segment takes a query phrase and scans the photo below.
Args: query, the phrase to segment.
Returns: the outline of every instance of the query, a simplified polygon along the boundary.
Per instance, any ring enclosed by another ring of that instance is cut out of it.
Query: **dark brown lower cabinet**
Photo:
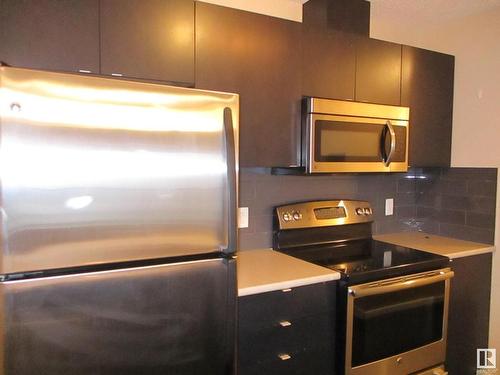
[[[335,297],[336,282],[327,282],[290,289],[247,296],[239,297],[239,304],[238,375],[301,375],[305,374],[324,375],[330,375],[334,374]]]
[[[449,315],[448,336],[446,368],[451,375],[469,375],[476,374],[476,348],[488,348],[489,315],[491,282],[492,254],[482,254],[454,259],[452,265],[455,275],[452,280]]]

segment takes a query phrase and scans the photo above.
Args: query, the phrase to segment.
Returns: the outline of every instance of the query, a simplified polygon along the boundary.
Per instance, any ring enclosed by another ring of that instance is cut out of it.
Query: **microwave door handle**
[[[396,147],[396,137],[394,129],[390,120],[386,120],[386,126],[389,131],[391,139],[390,148],[390,150],[387,156],[384,161],[385,166],[389,166],[392,160]],[[385,137],[384,139],[384,148],[385,146]]]
[[[237,230],[236,219],[237,213],[236,190],[236,169],[235,142],[233,125],[232,112],[230,107],[225,107],[223,113],[224,135],[226,152],[227,174],[227,223],[228,221],[227,230],[227,248],[221,250],[227,253],[232,253],[236,251],[237,235]]]

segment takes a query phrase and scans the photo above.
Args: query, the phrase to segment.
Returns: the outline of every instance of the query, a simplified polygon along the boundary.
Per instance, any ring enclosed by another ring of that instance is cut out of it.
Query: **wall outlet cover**
[[[388,216],[393,215],[394,207],[394,199],[392,198],[390,198],[385,200],[385,215]]]
[[[239,207],[238,210],[238,228],[248,228],[249,224],[249,208],[247,207]]]

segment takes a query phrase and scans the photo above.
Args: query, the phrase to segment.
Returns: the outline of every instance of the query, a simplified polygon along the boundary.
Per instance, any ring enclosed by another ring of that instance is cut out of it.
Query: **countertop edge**
[[[269,292],[290,288],[298,287],[308,285],[324,282],[332,281],[340,279],[340,273],[333,273],[305,278],[289,280],[266,284],[259,285],[243,288],[238,288],[238,297],[240,297]]]
[[[482,248],[467,250],[456,252],[445,255],[451,259],[455,259],[465,257],[490,253],[494,253],[496,250],[495,246],[489,246],[491,247],[486,247]]]
[[[407,247],[431,253],[448,257],[450,259],[454,259],[490,253],[494,253],[496,249],[495,245],[491,244],[477,243],[470,241],[464,240],[421,232],[403,232],[401,233],[394,233],[375,235],[372,237],[378,241],[393,244],[399,246]],[[422,238],[415,237],[418,236],[425,236],[427,244],[423,244]],[[440,246],[447,250],[435,249]],[[461,249],[459,248],[465,246],[469,247],[465,249]],[[441,242],[440,244],[436,244],[436,241]],[[415,236],[414,239],[410,236]]]

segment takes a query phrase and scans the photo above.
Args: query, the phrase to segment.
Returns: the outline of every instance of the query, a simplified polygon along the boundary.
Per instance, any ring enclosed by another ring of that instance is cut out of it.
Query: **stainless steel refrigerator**
[[[79,75],[0,67],[0,135],[1,217],[0,288],[0,374],[13,375],[48,374],[52,375],[151,374],[174,375],[232,373],[234,357],[236,287],[234,254],[236,237],[238,95]]]

